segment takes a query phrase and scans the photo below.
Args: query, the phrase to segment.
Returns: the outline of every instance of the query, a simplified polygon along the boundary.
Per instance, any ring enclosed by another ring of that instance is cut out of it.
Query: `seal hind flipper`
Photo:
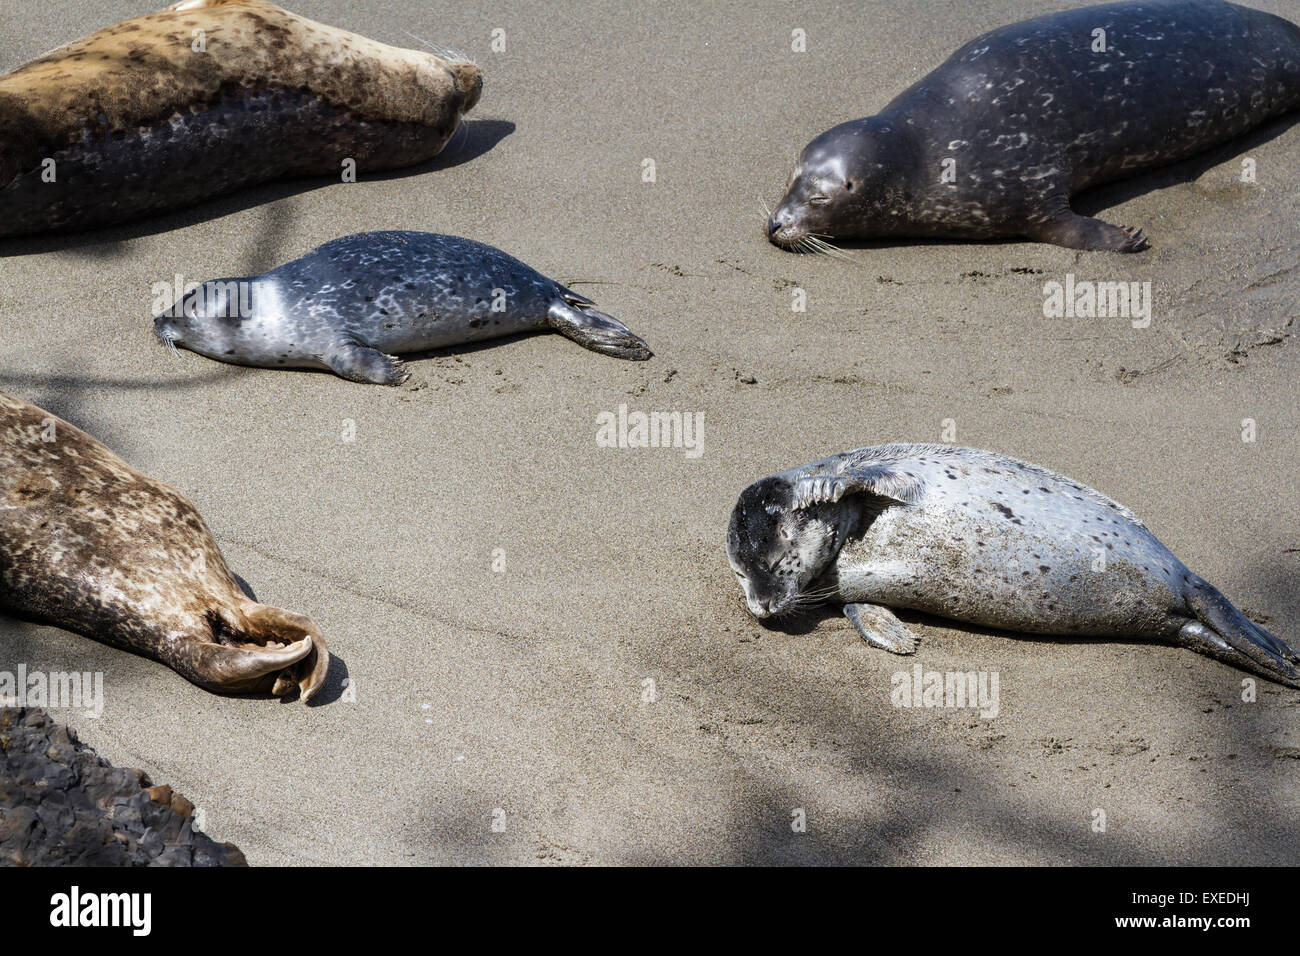
[[[614,318],[591,307],[576,307],[565,301],[553,302],[548,311],[548,321],[551,327],[568,338],[593,351],[618,358],[640,361],[649,359],[653,354],[648,345],[628,328]]]
[[[919,642],[918,638],[895,615],[887,606],[865,603],[848,603],[843,606],[843,613],[853,623],[861,637],[868,643],[895,654],[909,655],[914,653]]]
[[[838,501],[847,494],[864,493],[890,498],[903,503],[915,503],[920,497],[925,484],[920,478],[899,469],[892,463],[885,462],[857,468],[846,473],[833,475],[817,474],[802,476],[795,485],[793,508],[799,510],[818,504]]]
[[[268,690],[276,696],[286,696],[297,686],[302,701],[308,701],[323,685],[331,656],[323,637],[311,618],[273,606],[260,604],[245,597],[233,621],[214,611],[184,639],[161,642],[157,654],[164,662],[197,685],[217,692],[234,694]]]
[[[296,672],[298,664],[315,654],[315,643],[309,634],[290,644],[258,647],[238,647],[203,639],[190,639],[168,642],[159,653],[164,662],[198,686],[217,692],[230,694],[247,693],[265,688],[274,676],[274,691],[278,696],[287,693],[294,686],[285,675]],[[304,701],[320,685],[302,684]]]
[[[336,346],[325,359],[327,365],[337,375],[351,381],[384,385],[398,385],[406,381],[410,374],[401,361],[370,347],[349,343]]]
[[[1190,575],[1185,585],[1184,596],[1196,619],[1183,625],[1178,634],[1178,643],[1196,651],[1293,687],[1300,688],[1300,652],[1250,620],[1213,586],[1197,576]]]
[[[1141,229],[1116,226],[1097,218],[1086,217],[1068,210],[1050,219],[1033,224],[1027,228],[1028,238],[1068,248],[1090,251],[1112,251],[1126,253],[1142,252],[1150,248],[1149,241]]]

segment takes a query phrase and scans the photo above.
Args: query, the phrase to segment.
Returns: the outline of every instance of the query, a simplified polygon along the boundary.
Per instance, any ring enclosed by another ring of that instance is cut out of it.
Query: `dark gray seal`
[[[324,684],[330,655],[322,635],[308,617],[257,602],[245,596],[205,523],[190,501],[172,487],[138,472],[96,439],[40,408],[0,393],[0,607],[159,660],[202,688],[224,693],[269,692],[283,696],[298,688],[306,701]]]
[[[348,380],[388,385],[400,384],[409,374],[390,353],[411,353],[549,327],[595,352],[640,361],[652,356],[648,346],[621,323],[594,309],[594,303],[492,246],[459,237],[408,231],[358,233],[328,242],[302,257],[257,277],[208,280],[154,322],[157,336],[172,348],[179,345],[216,360],[258,367],[302,367],[328,369]]]
[[[839,602],[866,641],[895,653],[912,654],[917,639],[889,608],[913,609],[974,624],[1029,633],[1160,640],[1178,644],[1293,687],[1300,687],[1300,653],[1248,619],[1211,585],[1187,569],[1130,510],[1078,482],[1030,464],[990,452],[931,444],[888,444],[846,452],[762,479],[745,489],[732,513],[727,540],[727,555],[753,614],[764,619],[822,601]]]
[[[878,115],[841,124],[818,136],[804,148],[780,204],[767,223],[770,240],[792,250],[825,251],[824,240],[929,237],[980,239],[1023,237],[1077,249],[1137,252],[1149,246],[1142,232],[1076,214],[1070,207],[1071,196],[1086,188],[1182,160],[1300,106],[1300,27],[1277,16],[1217,0],[1145,0],[1090,7],[1035,18],[991,31],[963,46],[945,63],[890,102]]]

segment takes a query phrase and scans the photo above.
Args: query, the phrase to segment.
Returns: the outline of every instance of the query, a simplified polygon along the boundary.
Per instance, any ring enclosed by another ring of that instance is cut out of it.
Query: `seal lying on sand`
[[[593,308],[593,303],[494,247],[463,238],[428,233],[396,231],[361,233],[330,241],[302,257],[259,276],[206,281],[154,321],[156,334],[169,347],[181,346],[216,360],[258,367],[303,367],[328,369],[348,380],[396,386],[410,374],[389,353],[410,353],[549,327],[595,352],[640,361],[652,356],[645,343],[619,322]]]
[[[767,222],[772,242],[794,250],[827,251],[824,240],[899,237],[991,238],[1024,237],[1077,249],[1137,252],[1149,246],[1143,233],[1073,213],[1069,200],[1078,191],[1189,157],[1300,106],[1300,27],[1277,16],[1217,0],[1140,0],[1050,14],[994,30],[961,47],[949,60],[893,100],[879,115],[842,124],[818,136],[804,148],[779,206]]]
[[[285,696],[297,685],[306,701],[321,687],[327,673],[329,654],[320,632],[308,617],[254,602],[243,594],[206,525],[189,501],[176,490],[133,469],[94,438],[41,409],[0,393],[0,607],[157,659],[201,687],[226,694],[265,691]]]
[[[190,0],[107,28],[0,76],[0,236],[111,224],[191,204],[241,187],[282,177],[343,174],[343,160],[353,159],[359,170],[392,169],[429,159],[441,151],[480,96],[482,81],[478,67],[467,61],[393,47],[300,17],[261,0]]]
[[[1300,653],[1249,620],[1210,584],[1188,570],[1130,511],[1088,487],[1034,465],[985,451],[930,444],[888,444],[846,452],[760,480],[745,489],[732,513],[727,542],[728,557],[754,616],[765,618],[825,600],[844,602],[844,612],[868,642],[898,654],[912,653],[917,639],[889,608],[908,608],[980,625],[1031,633],[1162,640],[1184,646],[1293,687],[1300,687]]]

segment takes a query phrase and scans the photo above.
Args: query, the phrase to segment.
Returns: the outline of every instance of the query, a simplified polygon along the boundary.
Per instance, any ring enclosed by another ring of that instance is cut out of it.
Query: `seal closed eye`
[[[1293,687],[1300,687],[1300,652],[1247,618],[1210,584],[1187,569],[1131,511],[1085,485],[1033,465],[990,452],[944,445],[888,444],[846,452],[760,480],[743,491],[732,514],[726,550],[751,612],[760,618],[787,613],[811,602],[837,601],[866,641],[897,654],[913,653],[918,639],[890,610],[904,607],[978,625],[1028,633],[1158,640],[1177,644]]]
[[[459,237],[407,231],[361,233],[337,239],[260,276],[210,280],[155,320],[155,334],[171,349],[179,346],[220,361],[267,368],[305,367],[327,369],[351,381],[390,385],[400,384],[409,374],[393,354],[417,352],[549,327],[593,351],[623,359],[647,360],[652,354],[647,344],[614,318],[595,309],[594,303],[492,246]]]
[[[1069,201],[1081,190],[1190,157],[1300,106],[1300,27],[1280,17],[1218,0],[1140,0],[1059,12],[1006,26],[977,37],[873,116],[841,124],[817,136],[802,151],[785,195],[766,223],[770,241],[789,250],[835,252],[824,240],[918,237],[982,239],[1025,237],[1074,249],[1137,252],[1149,247],[1143,232],[1073,213]]]

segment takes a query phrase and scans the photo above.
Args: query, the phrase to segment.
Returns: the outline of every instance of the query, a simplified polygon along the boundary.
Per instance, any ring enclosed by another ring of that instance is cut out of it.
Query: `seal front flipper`
[[[862,638],[870,644],[899,655],[909,655],[914,653],[919,642],[917,637],[899,620],[889,608],[879,605],[864,603],[850,603],[843,606],[843,613],[855,626]]]
[[[399,360],[376,349],[353,343],[339,343],[325,357],[325,362],[334,373],[351,381],[384,385],[399,385],[409,377],[409,372]]]
[[[794,491],[793,506],[797,511],[821,503],[837,502],[847,494],[866,493],[893,499],[905,503],[916,503],[923,489],[923,482],[915,476],[899,469],[894,463],[879,463],[848,470],[840,474],[815,474],[804,476],[797,481]]]
[[[1150,248],[1150,243],[1141,229],[1115,226],[1096,218],[1084,217],[1068,209],[1053,218],[1032,224],[1027,230],[1028,238],[1069,248],[1092,251],[1112,251],[1130,253],[1145,251]]]
[[[589,349],[605,355],[631,360],[648,360],[653,354],[647,344],[624,325],[610,316],[591,307],[589,301],[575,295],[566,295],[563,299],[552,303],[548,311],[548,321],[551,327],[568,338]]]
[[[1189,575],[1184,588],[1184,596],[1188,606],[1197,619],[1184,624],[1178,633],[1178,643],[1196,651],[1293,687],[1300,688],[1300,652],[1250,620],[1212,585],[1195,575]]]

